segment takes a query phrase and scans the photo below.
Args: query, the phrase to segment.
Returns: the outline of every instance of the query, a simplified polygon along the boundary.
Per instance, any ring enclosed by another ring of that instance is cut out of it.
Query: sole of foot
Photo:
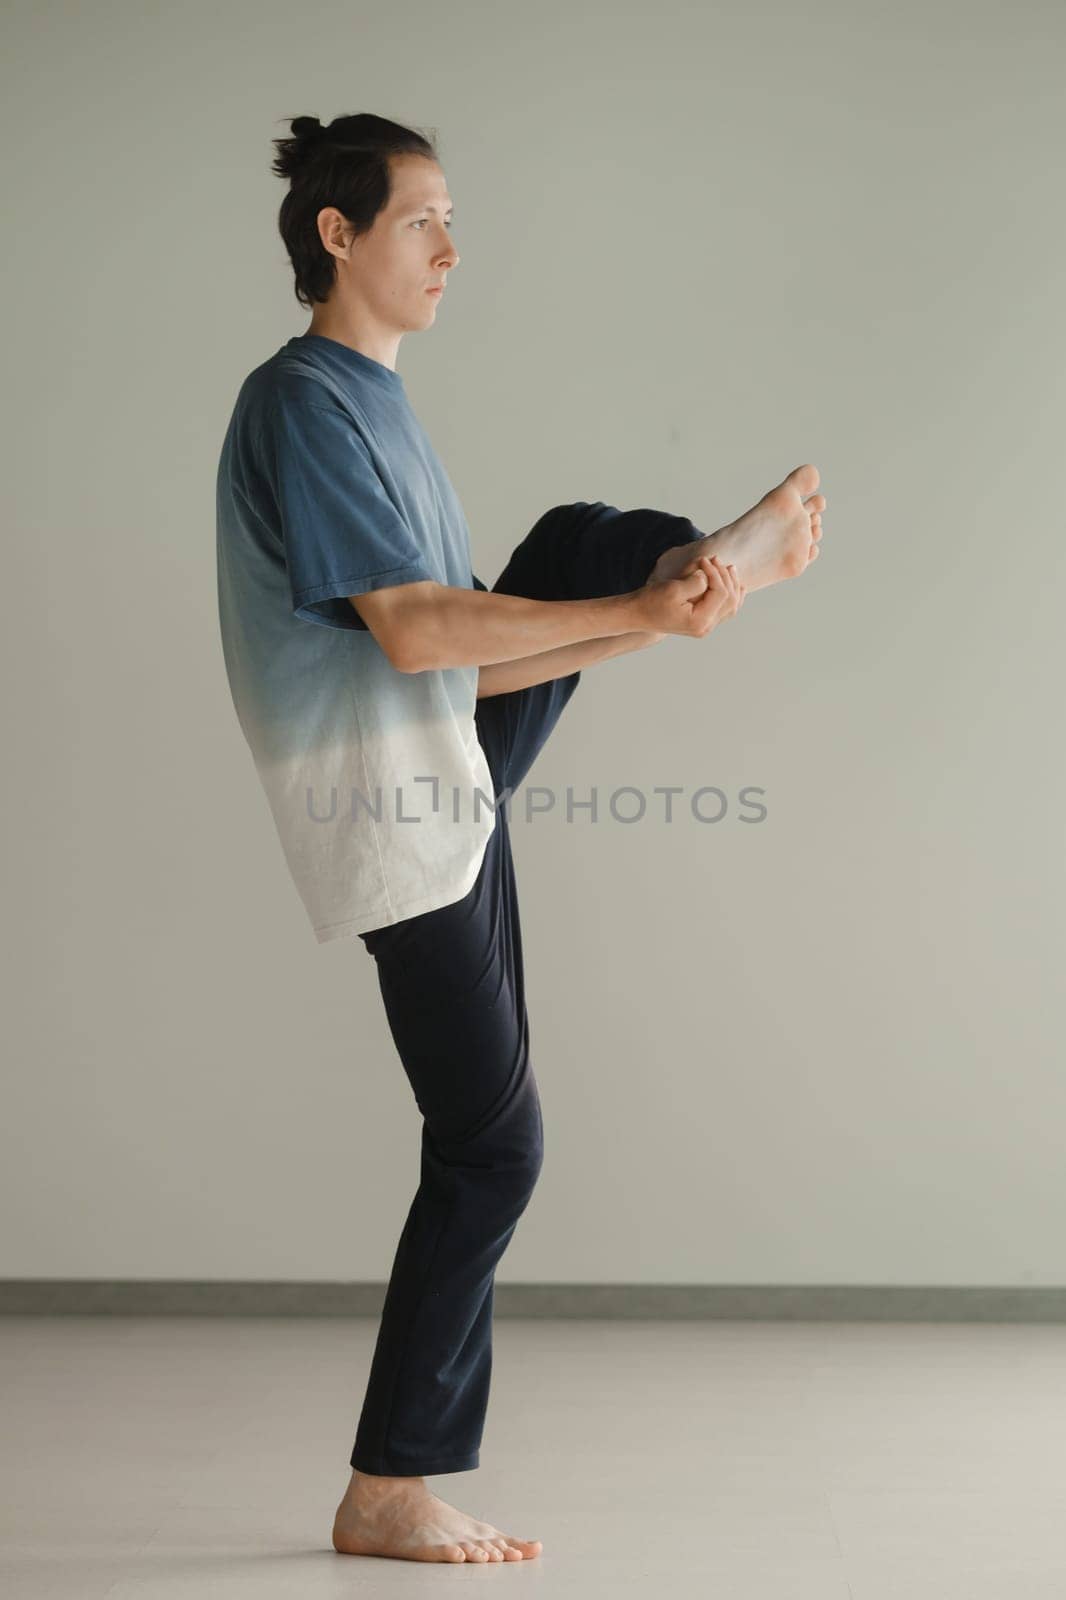
[[[721,566],[733,566],[747,593],[801,575],[818,556],[822,531],[821,515],[827,504],[825,495],[817,492],[821,475],[813,464],[800,465],[739,518],[703,538],[668,550],[657,560],[648,581],[662,581],[688,573],[701,556],[716,557]]]

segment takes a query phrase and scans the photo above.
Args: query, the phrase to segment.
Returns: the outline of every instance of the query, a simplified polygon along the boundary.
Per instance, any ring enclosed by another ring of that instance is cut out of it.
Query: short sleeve
[[[346,597],[400,584],[434,579],[410,527],[389,496],[366,445],[351,419],[338,409],[279,394],[265,436],[274,485],[294,615],[305,620],[339,628],[367,631],[367,626]]]
[[[474,589],[488,592],[487,587],[476,575],[472,574],[472,581]]]

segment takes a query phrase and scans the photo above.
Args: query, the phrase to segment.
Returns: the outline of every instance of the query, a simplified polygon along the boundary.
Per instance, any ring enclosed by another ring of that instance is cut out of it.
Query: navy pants
[[[476,1469],[490,1386],[494,1273],[537,1181],[543,1158],[543,1123],[530,1055],[517,896],[506,808],[500,804],[475,885],[459,901],[359,936],[373,956],[392,1036],[422,1115],[420,1182],[397,1247],[350,1464],[367,1475],[415,1476]],[[641,587],[662,551],[703,536],[688,519],[652,510],[620,511],[603,503],[578,503],[549,509],[514,550],[493,591],[542,600],[571,600],[625,593]],[[521,784],[580,681],[575,673],[477,701],[475,726],[493,778],[495,800]]]

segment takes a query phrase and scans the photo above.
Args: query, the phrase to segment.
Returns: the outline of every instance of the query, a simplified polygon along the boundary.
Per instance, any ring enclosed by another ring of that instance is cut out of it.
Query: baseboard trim
[[[1066,1321],[1066,1287],[815,1285],[497,1284],[494,1290],[494,1312],[501,1317],[751,1320],[1060,1323]],[[0,1316],[380,1317],[385,1291],[384,1283],[190,1280],[0,1279]]]

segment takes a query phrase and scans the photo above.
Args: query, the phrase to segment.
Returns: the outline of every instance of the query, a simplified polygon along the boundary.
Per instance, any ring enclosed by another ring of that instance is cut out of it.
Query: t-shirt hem
[[[336,923],[312,925],[315,939],[320,944],[389,926],[399,921],[452,904],[467,894],[478,876],[489,840],[493,836],[490,830],[458,887],[440,889],[434,893],[399,902],[391,902],[389,911],[384,908]]]

